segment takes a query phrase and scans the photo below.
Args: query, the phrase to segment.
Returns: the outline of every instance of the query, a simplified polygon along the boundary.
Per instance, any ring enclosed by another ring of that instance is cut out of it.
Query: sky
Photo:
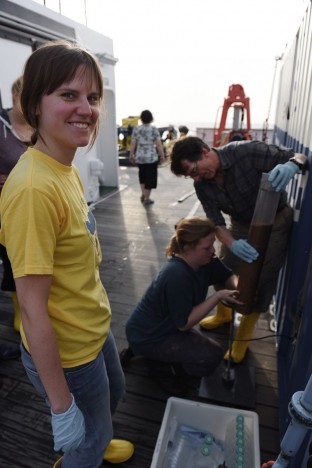
[[[148,109],[154,114],[155,124],[187,124],[191,127],[212,126],[220,119],[220,109],[231,85],[242,84],[246,96],[250,98],[251,118],[252,126],[260,128],[268,116],[270,125],[274,122],[276,96],[281,59],[294,39],[307,5],[308,0],[90,0],[61,0],[62,14],[82,23],[113,39],[114,55],[118,60],[115,69],[117,124],[121,124],[121,118],[140,114],[142,110]],[[47,6],[59,12],[59,0],[44,0]]]

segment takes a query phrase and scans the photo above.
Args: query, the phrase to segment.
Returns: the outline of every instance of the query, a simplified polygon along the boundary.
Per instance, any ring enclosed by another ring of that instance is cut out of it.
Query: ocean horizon
[[[215,125],[215,123],[207,122],[182,121],[172,121],[164,122],[160,121],[156,121],[153,123],[156,127],[160,128],[172,125],[173,126],[178,129],[179,125],[184,125],[188,127],[190,132],[196,134],[196,129],[203,129],[201,128],[213,129],[218,126]],[[263,129],[264,124],[262,123],[257,123],[252,125],[252,129],[258,130]],[[269,129],[273,129],[273,125],[269,123]]]

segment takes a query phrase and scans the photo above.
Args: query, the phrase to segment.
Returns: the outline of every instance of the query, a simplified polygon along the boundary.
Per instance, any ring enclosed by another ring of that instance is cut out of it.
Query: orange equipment
[[[217,147],[224,145],[233,140],[248,140],[252,139],[250,131],[251,131],[250,114],[249,98],[245,96],[243,87],[239,84],[234,84],[229,87],[228,96],[224,101],[220,123],[219,128],[214,128],[213,146]],[[234,113],[233,118],[233,125],[232,129],[226,129],[227,119],[227,115],[230,108],[233,108]],[[244,121],[245,114],[246,110],[246,125]]]

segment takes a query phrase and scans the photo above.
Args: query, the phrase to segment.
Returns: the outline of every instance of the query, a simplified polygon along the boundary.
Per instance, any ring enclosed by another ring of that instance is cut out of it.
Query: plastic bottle
[[[178,438],[177,437],[171,447],[169,445],[166,455],[164,463],[163,468],[180,468],[183,466],[188,466],[189,461],[191,454],[193,450],[191,441],[189,437],[185,434],[181,434]]]
[[[227,426],[224,446],[225,468],[247,468],[251,467],[253,463],[252,450],[252,440],[250,432],[246,425],[244,417],[245,416],[239,415],[237,417],[232,419]]]
[[[192,464],[190,466],[193,468],[217,468],[223,463],[224,459],[224,454],[223,447],[220,442],[216,441],[212,435],[207,434],[203,442],[197,449],[192,460]]]
[[[181,425],[177,427],[174,434],[175,423],[174,420],[170,427],[168,438],[168,447],[163,466],[163,468],[180,468],[184,467],[191,468],[218,468],[219,464],[223,462],[224,458],[223,451],[223,445],[220,441],[216,441],[212,435],[187,425]]]
[[[183,466],[190,466],[191,460],[197,447],[201,444],[205,436],[206,435],[197,429],[184,425],[177,426],[174,435],[173,431],[176,423],[174,421],[169,431],[167,452],[165,458],[163,468],[180,468]]]

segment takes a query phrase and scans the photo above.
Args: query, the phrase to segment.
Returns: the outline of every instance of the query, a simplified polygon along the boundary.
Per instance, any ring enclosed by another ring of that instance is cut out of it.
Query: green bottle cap
[[[209,447],[205,446],[203,446],[201,451],[202,455],[207,456],[209,455],[210,451]]]
[[[236,425],[236,429],[239,430],[244,430],[244,423],[242,422],[237,422]]]
[[[205,439],[204,440],[205,444],[210,445],[213,443],[213,437],[210,435],[206,435]]]
[[[242,438],[237,438],[236,443],[236,445],[240,447],[244,447],[244,439]]]
[[[236,448],[236,453],[239,455],[244,455],[244,447],[239,446],[237,447]]]

